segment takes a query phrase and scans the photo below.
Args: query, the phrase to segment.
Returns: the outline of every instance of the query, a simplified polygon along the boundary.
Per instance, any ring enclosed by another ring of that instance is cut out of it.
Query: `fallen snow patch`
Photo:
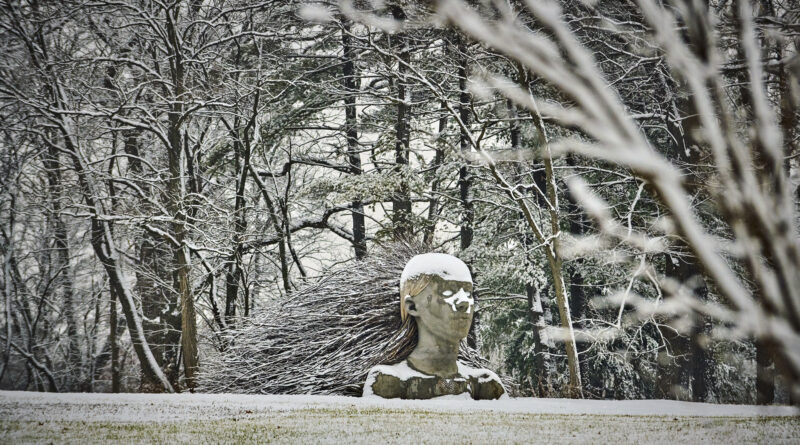
[[[706,417],[729,416],[739,417],[762,416],[799,416],[800,412],[796,407],[782,406],[727,405],[664,400],[639,400],[617,401],[560,399],[516,398],[478,401],[470,399],[439,398],[428,400],[409,400],[336,396],[300,395],[179,394],[136,394],[48,393],[0,391],[0,418],[21,421],[30,420],[154,422],[217,419],[232,417],[244,411],[259,412],[316,409],[358,409],[417,410],[460,413],[480,411],[527,414],[547,414],[661,416],[693,416]]]

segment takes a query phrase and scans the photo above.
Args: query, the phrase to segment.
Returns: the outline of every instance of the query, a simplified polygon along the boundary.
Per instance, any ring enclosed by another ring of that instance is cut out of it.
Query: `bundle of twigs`
[[[406,358],[416,344],[416,327],[411,316],[406,323],[401,323],[399,311],[399,278],[406,262],[413,256],[424,251],[424,247],[402,243],[376,249],[366,260],[353,262],[327,274],[294,293],[289,298],[270,306],[227,335],[225,352],[205,358],[199,380],[199,390],[209,392],[292,394],[333,394],[360,395],[368,370],[378,363],[396,363]],[[462,361],[473,366],[485,366],[477,351],[464,343],[461,349]]]

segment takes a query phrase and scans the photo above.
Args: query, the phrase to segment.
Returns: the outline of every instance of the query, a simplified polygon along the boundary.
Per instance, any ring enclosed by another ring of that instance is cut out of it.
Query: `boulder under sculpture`
[[[400,309],[402,321],[416,323],[417,344],[405,360],[392,365],[378,365],[370,369],[363,390],[363,395],[405,399],[428,399],[441,396],[460,396],[478,400],[495,399],[505,396],[506,392],[498,376],[492,370],[471,367],[459,362],[458,357],[460,343],[468,335],[474,313],[473,284],[469,269],[461,260],[450,255],[438,253],[428,253],[413,257],[406,265],[400,278]]]

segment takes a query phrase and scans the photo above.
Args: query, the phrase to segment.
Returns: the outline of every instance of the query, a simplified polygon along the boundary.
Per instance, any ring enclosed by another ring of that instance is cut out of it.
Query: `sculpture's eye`
[[[448,297],[454,294],[453,293],[453,292],[449,290],[445,290],[442,294],[443,296]]]

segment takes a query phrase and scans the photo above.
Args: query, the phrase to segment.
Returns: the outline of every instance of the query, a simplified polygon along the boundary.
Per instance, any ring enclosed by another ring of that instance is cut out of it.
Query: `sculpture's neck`
[[[457,361],[459,349],[459,343],[447,342],[429,335],[420,335],[418,344],[409,356],[408,361],[411,366],[417,370],[424,373],[441,377],[449,378],[458,375],[458,370]]]

